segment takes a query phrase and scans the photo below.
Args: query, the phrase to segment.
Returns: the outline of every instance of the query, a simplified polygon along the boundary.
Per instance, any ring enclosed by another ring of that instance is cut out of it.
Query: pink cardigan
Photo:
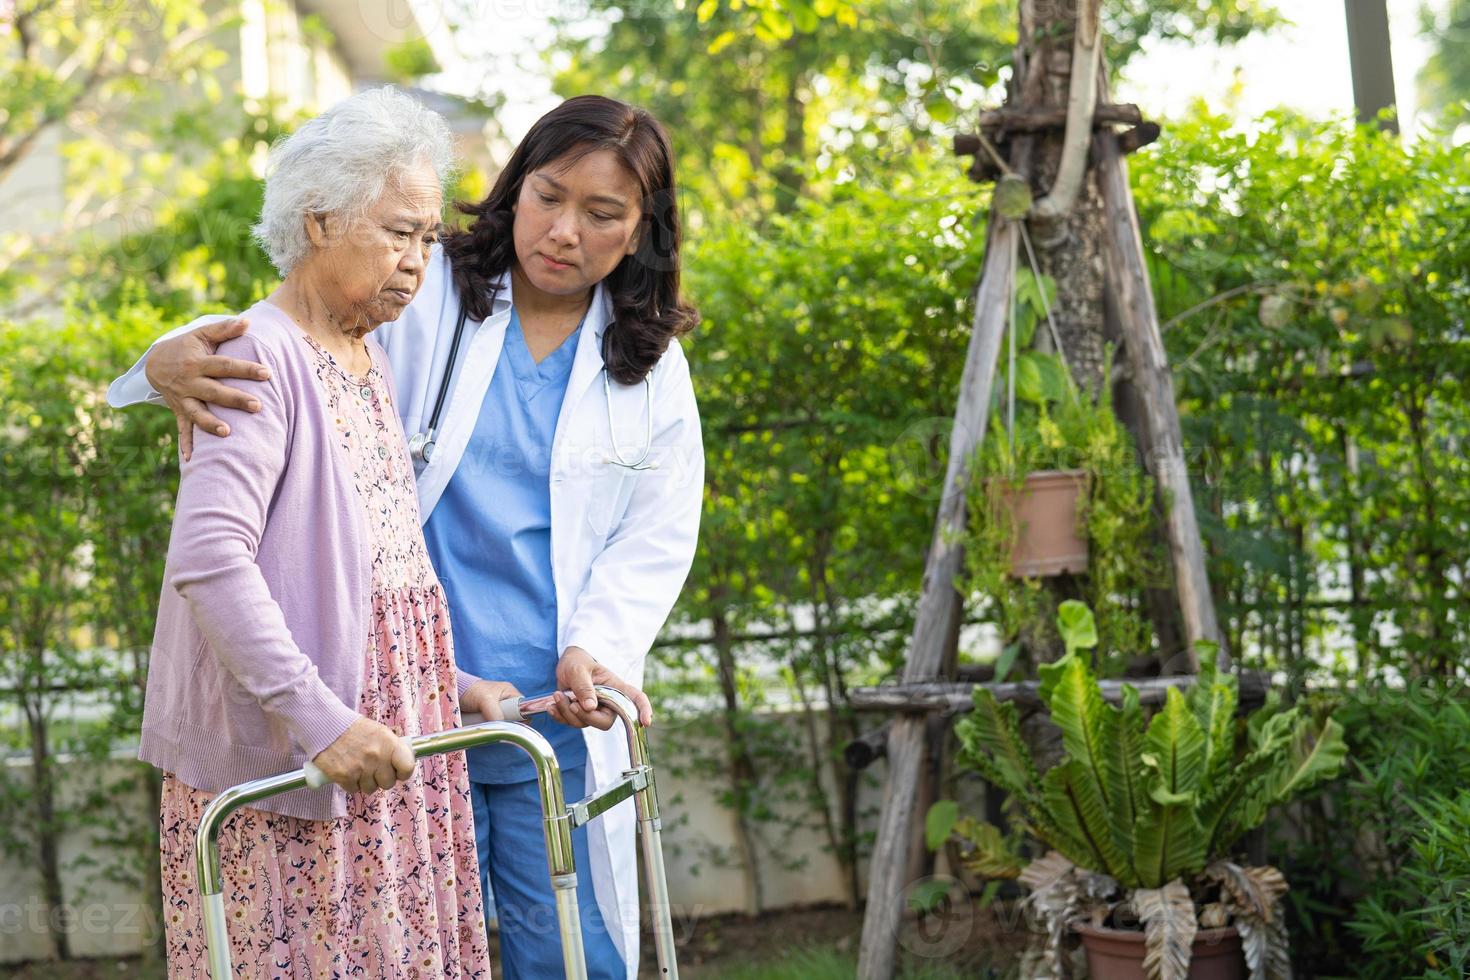
[[[195,788],[213,793],[238,783],[300,767],[339,737],[355,721],[370,625],[370,560],[362,507],[339,447],[303,333],[278,307],[262,302],[248,310],[249,333],[220,346],[218,354],[262,362],[272,370],[270,381],[225,381],[256,396],[262,411],[214,410],[232,429],[227,439],[198,433],[191,460],[183,465],[149,670],[139,756]],[[345,815],[345,792],[336,786],[272,797],[257,807],[309,820]],[[370,357],[392,386],[386,353],[369,339]]]

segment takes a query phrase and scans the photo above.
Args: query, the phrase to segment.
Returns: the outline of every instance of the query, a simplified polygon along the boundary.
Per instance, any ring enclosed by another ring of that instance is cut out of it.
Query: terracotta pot
[[[1143,964],[1146,949],[1144,932],[1092,926],[1078,923],[1072,927],[1079,935],[1086,953],[1091,980],[1146,980]],[[1238,931],[1233,927],[1200,930],[1196,935],[1188,977],[1192,980],[1245,980],[1250,975],[1245,963]]]
[[[1078,499],[1085,485],[1085,472],[1080,470],[1040,471],[1029,474],[1020,491],[1005,491],[1003,500],[1013,513],[1017,534],[1011,557],[1011,571],[1016,577],[1047,576],[1085,572],[1088,561],[1088,544],[1078,525],[1077,516]]]

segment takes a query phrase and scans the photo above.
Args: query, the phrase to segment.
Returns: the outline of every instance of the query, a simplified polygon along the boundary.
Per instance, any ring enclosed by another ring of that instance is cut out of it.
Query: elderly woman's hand
[[[460,699],[460,707],[463,714],[478,713],[487,721],[504,721],[504,716],[500,709],[500,705],[503,700],[522,697],[521,692],[513,685],[508,682],[484,680],[478,680],[468,688]]]
[[[334,783],[349,791],[372,792],[379,789],[386,789],[411,776],[415,761],[413,753],[404,740],[389,728],[366,717],[358,717],[346,731],[311,761]]]
[[[215,355],[218,345],[245,332],[249,323],[244,319],[232,318],[208,325],[155,345],[144,364],[145,375],[151,386],[160,393],[177,418],[181,458],[188,460],[192,453],[193,426],[197,425],[221,437],[228,435],[228,426],[208,410],[210,404],[252,412],[259,411],[260,404],[240,389],[225,385],[214,379],[233,378],[264,381],[270,378],[268,369],[259,363]]]

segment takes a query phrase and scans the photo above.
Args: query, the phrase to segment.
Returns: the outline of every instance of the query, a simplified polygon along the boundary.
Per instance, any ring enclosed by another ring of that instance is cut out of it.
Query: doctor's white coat
[[[628,682],[642,686],[645,657],[681,590],[693,558],[702,503],[704,461],[700,426],[687,363],[679,343],[673,342],[649,376],[651,387],[611,385],[611,412],[603,391],[601,339],[613,313],[605,287],[598,285],[581,333],[555,433],[550,463],[551,551],[558,615],[558,649],[579,646]],[[410,436],[426,428],[446,366],[459,305],[443,250],[435,246],[421,290],[397,322],[382,325],[373,335],[389,353],[404,432]],[[420,465],[417,488],[422,522],[428,520],[464,454],[502,349],[512,301],[508,275],[486,322],[467,320],[430,462]],[[639,908],[633,806],[618,806],[588,826],[593,882],[598,904],[634,980],[637,974]],[[611,732],[585,731],[589,760],[586,792],[617,779],[629,763],[625,737],[618,725]],[[110,386],[107,400],[116,407],[159,398],[147,385],[142,360]],[[651,396],[653,432],[648,459],[656,468],[638,471],[614,464],[612,434],[625,459],[637,460],[648,441],[647,402]],[[202,317],[166,337],[225,317]]]

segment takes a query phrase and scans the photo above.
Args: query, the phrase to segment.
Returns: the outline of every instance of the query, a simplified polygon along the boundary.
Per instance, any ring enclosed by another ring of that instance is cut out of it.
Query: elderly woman
[[[221,345],[219,356],[259,363],[256,379],[229,382],[248,395],[253,411],[225,410],[233,437],[202,442],[184,463],[149,674],[140,756],[164,771],[161,812],[163,887],[170,976],[204,976],[203,930],[192,868],[194,834],[211,796],[230,785],[315,762],[336,786],[279,796],[230,817],[219,838],[233,960],[244,976],[488,977],[486,936],[467,769],[463,753],[428,757],[417,768],[402,738],[458,726],[461,707],[498,718],[498,700],[518,692],[504,684],[457,675],[444,596],[428,559],[387,357],[368,334],[401,313],[419,290],[437,232],[452,144],[444,121],[404,94],[381,88],[355,96],[301,127],[272,152],[258,236],[285,280],[249,311],[250,333]]]

